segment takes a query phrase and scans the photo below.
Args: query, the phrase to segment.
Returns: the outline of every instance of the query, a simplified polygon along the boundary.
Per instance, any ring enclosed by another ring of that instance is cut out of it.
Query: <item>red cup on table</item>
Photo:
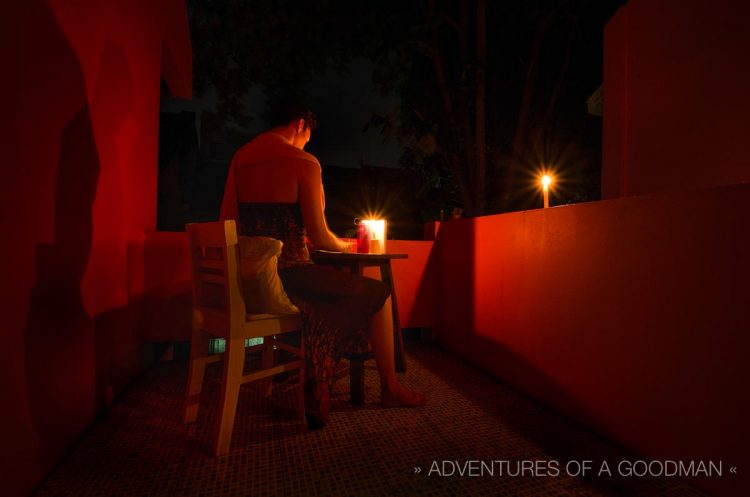
[[[368,226],[364,223],[358,224],[357,237],[357,253],[364,253],[366,254],[370,252],[370,230]]]

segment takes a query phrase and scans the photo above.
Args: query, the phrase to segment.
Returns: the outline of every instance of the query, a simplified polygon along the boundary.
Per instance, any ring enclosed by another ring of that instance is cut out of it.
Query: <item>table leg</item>
[[[364,374],[364,364],[366,357],[358,355],[349,358],[350,366],[350,400],[352,404],[359,405],[364,405],[364,385],[365,381]]]
[[[356,405],[364,405],[364,391],[365,387],[364,366],[365,361],[368,357],[367,353],[365,356],[359,355],[349,357],[350,367],[350,402]],[[356,263],[349,266],[351,273],[361,276],[363,275],[363,268],[361,264]]]
[[[361,263],[355,262],[349,265],[350,273],[355,274],[361,276],[363,276],[363,270],[364,266]]]
[[[391,291],[391,298],[393,319],[394,349],[396,372],[406,373],[406,364],[404,354],[404,348],[403,339],[400,326],[395,288],[392,275],[390,260],[385,260],[380,266],[381,275],[382,281],[390,287]]]

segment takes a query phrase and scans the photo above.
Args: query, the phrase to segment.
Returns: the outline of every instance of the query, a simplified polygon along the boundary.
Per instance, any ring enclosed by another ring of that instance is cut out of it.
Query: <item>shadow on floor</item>
[[[567,462],[571,458],[631,458],[617,447],[441,351],[424,345],[409,343],[408,371],[403,381],[429,395],[429,405],[416,409],[384,409],[379,406],[379,382],[372,363],[367,364],[365,406],[352,406],[348,401],[349,384],[345,369],[338,369],[339,379],[334,387],[329,424],[323,430],[310,432],[294,413],[293,383],[280,383],[269,401],[250,386],[242,388],[231,451],[226,456],[214,458],[209,453],[219,396],[220,367],[210,367],[197,422],[186,427],[179,418],[188,365],[181,361],[160,363],[132,387],[37,489],[36,496],[227,495],[395,495],[608,495],[703,495],[688,485],[675,479],[585,479],[566,475],[562,463],[559,475],[517,474],[521,461],[547,461]],[[493,471],[484,470],[481,476],[469,476],[467,461],[484,461]]]

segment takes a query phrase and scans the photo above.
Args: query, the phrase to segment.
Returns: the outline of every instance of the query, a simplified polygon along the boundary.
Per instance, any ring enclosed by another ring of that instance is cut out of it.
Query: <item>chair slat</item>
[[[225,261],[220,259],[212,259],[202,258],[198,260],[198,265],[201,270],[206,269],[224,273],[226,265]]]
[[[304,367],[304,360],[297,360],[281,364],[268,369],[257,371],[243,376],[241,382],[244,383],[255,381],[281,373],[286,371],[290,371]]]
[[[225,285],[227,280],[225,276],[209,273],[199,272],[198,275],[199,279],[203,282],[208,283],[219,285]]]
[[[263,337],[271,335],[294,331],[301,329],[301,318],[299,314],[281,315],[257,315],[249,314],[243,330],[243,337],[248,338]],[[250,320],[249,317],[270,316],[266,318]]]

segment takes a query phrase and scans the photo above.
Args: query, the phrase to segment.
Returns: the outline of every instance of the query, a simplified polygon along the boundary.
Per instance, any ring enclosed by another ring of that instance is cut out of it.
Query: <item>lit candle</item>
[[[380,254],[385,253],[386,247],[386,221],[381,219],[368,219],[360,221],[370,229],[370,253]]]

